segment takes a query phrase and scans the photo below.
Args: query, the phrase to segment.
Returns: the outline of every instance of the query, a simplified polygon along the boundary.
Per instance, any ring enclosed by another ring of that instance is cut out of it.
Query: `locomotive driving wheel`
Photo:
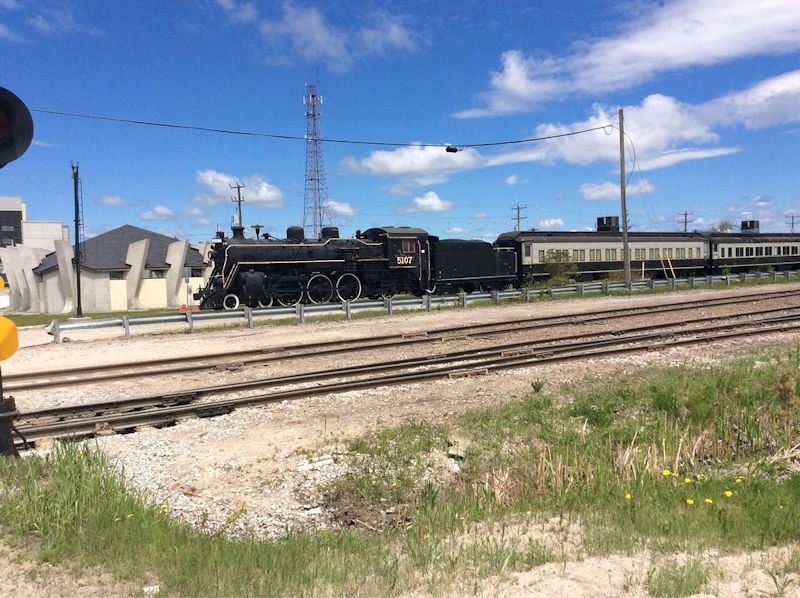
[[[258,307],[261,308],[266,308],[271,307],[273,303],[273,298],[270,296],[264,295],[258,299]]]
[[[360,297],[362,288],[360,279],[356,275],[348,272],[341,275],[337,281],[336,286],[336,291],[337,295],[341,301],[354,301]]]
[[[328,276],[319,273],[313,275],[308,281],[306,285],[306,290],[308,298],[312,303],[317,304],[326,303],[330,301],[333,295],[334,289],[334,284]]]
[[[299,285],[295,288],[286,288],[276,292],[275,297],[278,303],[283,306],[291,306],[295,305],[301,301],[303,292],[302,288]]]

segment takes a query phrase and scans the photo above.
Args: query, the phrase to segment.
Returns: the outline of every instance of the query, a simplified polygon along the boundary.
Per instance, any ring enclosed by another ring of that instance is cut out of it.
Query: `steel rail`
[[[279,360],[304,358],[311,354],[315,357],[352,351],[387,348],[436,340],[446,340],[445,335],[464,336],[480,336],[507,331],[531,330],[554,325],[571,325],[600,321],[620,317],[633,317],[645,314],[664,313],[684,310],[691,306],[713,307],[798,296],[795,291],[780,291],[761,295],[741,295],[705,300],[692,300],[673,303],[611,309],[598,312],[581,312],[523,319],[511,323],[495,322],[433,329],[418,333],[401,333],[385,336],[379,340],[369,337],[306,344],[290,348],[281,347],[254,349],[230,352],[226,356],[247,357],[256,356],[246,361],[236,360],[205,363],[211,358],[207,355],[191,356],[174,359],[145,360],[132,363],[110,364],[6,375],[4,382],[5,391],[14,391],[86,384],[117,379],[139,378],[143,375],[164,375],[209,369],[261,364]],[[169,366],[152,371],[145,368],[165,365]]]
[[[207,404],[180,404],[154,409],[139,409],[122,413],[101,414],[79,420],[51,422],[17,427],[23,436],[34,439],[45,437],[93,434],[98,428],[109,427],[115,430],[122,430],[141,425],[163,425],[191,415],[205,417],[227,413],[238,407],[338,392],[447,377],[479,374],[504,369],[523,367],[569,359],[574,359],[673,346],[787,330],[800,331],[800,315],[767,318],[759,322],[719,324],[709,329],[659,332],[615,337],[592,341],[584,341],[570,345],[544,347],[540,350],[518,351],[512,354],[482,351],[480,355],[472,355],[475,361],[466,363],[463,355],[458,356],[458,363],[416,372],[394,373],[363,379],[292,389],[269,394],[222,400]],[[427,361],[423,359],[405,367],[428,366],[446,361],[442,360]],[[373,371],[385,371],[379,363],[368,367]]]

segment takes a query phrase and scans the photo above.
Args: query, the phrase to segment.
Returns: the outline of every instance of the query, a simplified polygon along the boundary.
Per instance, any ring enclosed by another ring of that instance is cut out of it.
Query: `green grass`
[[[704,591],[718,573],[704,550],[747,551],[800,542],[800,475],[791,466],[800,437],[800,347],[714,367],[656,369],[586,388],[561,388],[558,395],[544,394],[534,378],[530,395],[496,408],[472,411],[455,421],[413,422],[348,439],[344,448],[352,469],[326,488],[327,507],[337,513],[342,529],[290,534],[280,541],[236,540],[200,533],[171,518],[168,509],[127,490],[101,453],[82,445],[64,444],[47,456],[0,460],[0,525],[7,539],[33,549],[33,558],[85,567],[101,566],[133,587],[158,583],[164,593],[176,595],[389,595],[419,592],[438,594],[478,592],[487,579],[550,562],[612,553],[637,554],[647,548],[656,559],[643,584],[652,595],[679,596]],[[777,591],[793,586],[800,564],[797,549],[784,561],[768,566]],[[446,453],[454,438],[469,442],[456,474]],[[569,544],[559,538],[577,528],[577,538]],[[687,554],[687,560],[672,560],[675,553]]]

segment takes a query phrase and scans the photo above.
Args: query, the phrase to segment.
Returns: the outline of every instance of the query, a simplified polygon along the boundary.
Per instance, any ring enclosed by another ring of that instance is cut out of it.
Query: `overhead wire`
[[[516,144],[529,143],[572,136],[599,130],[613,129],[613,125],[607,124],[586,129],[538,137],[493,142],[461,144],[441,143],[419,143],[361,140],[329,138],[321,138],[317,141],[328,143],[396,147],[445,148],[449,153],[469,148],[498,146]],[[288,140],[307,140],[307,136],[290,135],[239,130],[151,121],[144,120],[102,116],[45,109],[31,109],[31,112],[103,121],[116,122],[146,126],[246,136]]]

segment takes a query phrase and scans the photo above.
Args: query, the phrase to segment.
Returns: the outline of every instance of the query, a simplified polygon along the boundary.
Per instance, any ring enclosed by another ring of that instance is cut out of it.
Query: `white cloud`
[[[648,95],[639,105],[623,106],[626,137],[626,171],[644,171],[669,167],[687,161],[721,157],[742,151],[742,147],[719,145],[725,128],[741,125],[753,128],[800,122],[800,112],[793,107],[800,105],[800,70],[759,82],[747,89],[725,95],[702,104],[689,104],[661,94]],[[485,155],[470,147],[456,153],[448,153],[437,147],[406,147],[395,150],[378,150],[363,159],[346,158],[342,166],[350,171],[398,179],[392,189],[399,193],[412,193],[414,189],[444,182],[453,173],[495,166],[532,162],[551,164],[561,161],[581,165],[604,162],[616,167],[619,161],[619,137],[615,127],[618,122],[618,109],[596,104],[587,119],[566,123],[547,123],[539,125],[530,136],[536,138],[560,136],[545,143],[531,143]],[[522,182],[516,174],[505,180],[507,184]],[[576,136],[567,134],[591,129],[596,129]]]
[[[127,202],[119,195],[103,195],[97,198],[97,202],[102,205],[118,207],[126,206]]]
[[[613,35],[587,43],[575,44],[572,53],[564,56],[526,56],[518,50],[505,51],[501,58],[502,70],[492,73],[489,90],[478,97],[484,107],[461,111],[455,115],[464,118],[484,117],[527,110],[545,101],[581,93],[593,95],[632,87],[653,79],[661,73],[689,67],[706,66],[754,56],[786,54],[800,49],[800,13],[795,0],[771,0],[732,3],[728,0],[677,0],[652,5]]]
[[[461,235],[469,233],[469,229],[466,229],[456,226],[449,228],[445,231],[450,234],[456,234]]]
[[[34,16],[27,19],[27,23],[36,30],[45,35],[55,35],[63,33],[82,33],[97,36],[102,36],[103,32],[94,26],[82,24],[82,16],[76,14],[76,7],[65,4],[58,6],[40,8],[39,13]]]
[[[599,184],[587,183],[581,185],[579,189],[582,198],[589,201],[604,200],[620,200],[620,185],[607,181]],[[626,186],[626,197],[631,196],[653,193],[656,189],[652,182],[646,179],[643,179],[634,184]]]
[[[365,15],[370,25],[359,28],[342,29],[327,22],[322,11],[315,7],[303,7],[287,2],[283,4],[281,17],[276,20],[260,20],[259,30],[263,40],[274,48],[276,59],[282,62],[291,61],[291,56],[297,56],[309,62],[322,62],[335,71],[344,72],[350,69],[356,60],[370,55],[417,51],[419,44],[419,35],[406,27],[402,18],[381,11]],[[229,14],[240,14],[242,6],[233,6],[230,10],[223,5],[234,4],[226,0],[219,0]]]
[[[543,219],[538,222],[538,229],[552,229],[559,228],[564,226],[564,221],[559,218],[554,218],[550,219]]]
[[[505,183],[510,186],[512,186],[516,185],[519,180],[519,176],[515,174],[511,175],[505,179]]]
[[[436,192],[430,191],[419,197],[415,197],[410,205],[401,210],[403,213],[426,212],[441,212],[451,209],[452,203],[441,199]]]
[[[15,42],[19,42],[23,41],[23,38],[16,34],[12,32],[9,28],[2,24],[0,24],[0,38],[5,40]]]
[[[328,200],[327,205],[333,215],[345,218],[354,216],[360,211],[354,208],[347,202],[337,202],[332,200]]]
[[[234,23],[251,23],[257,20],[258,16],[257,9],[253,1],[239,2],[237,4],[236,0],[216,0],[218,5],[223,9],[228,16],[229,20]]]
[[[283,192],[277,187],[267,183],[259,173],[244,179],[240,179],[228,174],[219,172],[211,169],[196,172],[196,182],[204,187],[209,193],[199,193],[194,196],[193,203],[197,206],[209,207],[230,201],[230,199],[236,192],[235,186],[241,181],[244,185],[242,192],[245,204],[256,205],[269,208],[278,208],[283,206]]]
[[[167,207],[159,205],[150,210],[139,214],[139,216],[142,220],[151,221],[164,221],[173,219],[176,215],[174,211]]]
[[[479,220],[488,219],[489,217],[490,216],[486,213],[481,213],[483,212],[475,214],[474,218]]]

